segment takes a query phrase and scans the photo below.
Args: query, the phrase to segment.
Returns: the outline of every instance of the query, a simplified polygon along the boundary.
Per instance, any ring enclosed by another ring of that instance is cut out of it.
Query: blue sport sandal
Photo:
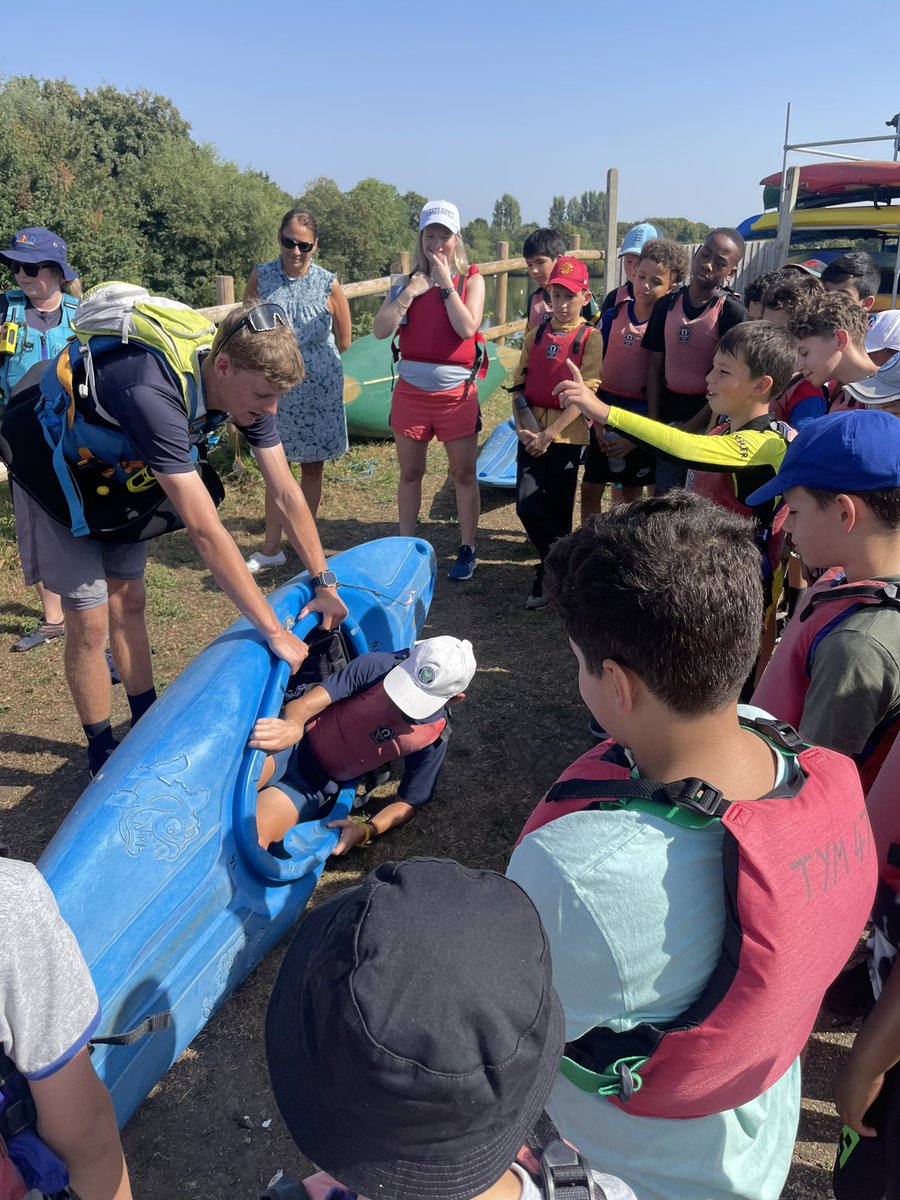
[[[464,544],[459,547],[456,561],[448,572],[448,579],[455,581],[466,581],[472,578],[477,563],[474,547]]]

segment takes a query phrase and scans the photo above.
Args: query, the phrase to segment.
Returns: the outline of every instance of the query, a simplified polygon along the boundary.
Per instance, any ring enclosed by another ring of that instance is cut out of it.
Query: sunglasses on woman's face
[[[280,243],[286,250],[294,249],[305,253],[313,250],[315,242],[299,241],[280,235]]]
[[[36,278],[38,274],[42,269],[55,267],[55,263],[48,261],[41,262],[36,264],[30,263],[23,263],[14,261],[9,264],[14,276],[23,273],[29,278]]]

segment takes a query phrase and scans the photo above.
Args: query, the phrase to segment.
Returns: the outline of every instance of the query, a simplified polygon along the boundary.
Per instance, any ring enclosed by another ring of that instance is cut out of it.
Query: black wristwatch
[[[452,287],[441,287],[440,292],[441,299],[445,301],[452,293],[455,289],[451,286]]]
[[[330,588],[337,586],[337,579],[335,574],[330,570],[326,570],[311,578],[310,583],[315,590],[321,587]]]

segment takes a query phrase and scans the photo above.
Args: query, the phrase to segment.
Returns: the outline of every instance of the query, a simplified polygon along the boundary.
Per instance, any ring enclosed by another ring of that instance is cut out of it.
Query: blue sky
[[[491,215],[494,200],[505,191],[519,198],[525,220],[545,221],[552,196],[605,188],[607,167],[619,167],[619,219],[658,214],[730,225],[761,209],[760,177],[780,168],[786,101],[793,101],[792,140],[875,135],[900,107],[900,85],[891,81],[898,12],[892,0],[868,0],[864,8],[828,0],[764,0],[744,6],[704,0],[561,6],[549,0],[435,6],[349,1],[328,4],[176,3],[166,0],[139,6],[89,1],[58,18],[56,3],[42,10],[53,38],[23,33],[29,22],[17,19],[0,48],[0,73],[66,78],[80,87],[146,88],[172,98],[198,140],[212,142],[224,159],[261,169],[294,195],[314,176],[331,176],[344,190],[368,175],[459,204],[464,220]],[[891,157],[889,142],[860,150],[874,157]]]

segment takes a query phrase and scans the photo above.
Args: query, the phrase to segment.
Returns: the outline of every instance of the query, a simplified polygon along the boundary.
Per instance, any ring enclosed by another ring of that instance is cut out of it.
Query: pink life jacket
[[[552,308],[547,294],[543,288],[537,288],[531,295],[529,301],[529,308],[526,320],[527,329],[535,329],[552,316]]]
[[[398,332],[399,354],[404,359],[429,363],[466,366],[479,369],[479,375],[486,374],[488,364],[483,336],[479,333],[463,339],[453,328],[446,311],[446,303],[441,297],[439,288],[433,287],[413,301],[406,315],[406,322],[400,325]],[[475,265],[471,265],[465,277],[454,276],[454,285],[461,299],[465,302],[468,279],[479,271]]]
[[[809,398],[823,395],[822,390],[811,384],[801,376],[792,379],[782,395],[770,405],[772,416],[777,420],[787,424],[791,424],[791,415],[798,404]]]
[[[880,878],[889,885],[893,893],[900,893],[900,741],[895,741],[867,795],[866,802],[874,836],[878,860]]]
[[[752,703],[794,727],[801,723],[805,699],[811,679],[815,654],[822,640],[848,617],[868,604],[900,609],[897,585],[874,579],[848,585],[841,568],[832,568],[809,591],[787,626],[780,642],[752,698]],[[868,793],[900,730],[900,716],[884,719],[873,732],[865,748],[855,757],[864,793]]]
[[[545,322],[538,327],[528,356],[525,380],[525,396],[530,406],[557,409],[561,407],[558,398],[553,395],[553,388],[561,382],[572,378],[566,361],[570,358],[580,368],[588,338],[595,332],[594,328],[584,323],[566,332],[554,334],[550,322]]]
[[[625,300],[618,303],[610,326],[603,357],[602,374],[602,391],[618,398],[637,400],[646,400],[646,383],[650,360],[650,352],[642,347],[641,342],[647,325],[646,321],[638,323],[632,322],[630,314],[631,303],[626,294]]]
[[[754,521],[758,531],[756,540],[767,566],[767,576],[771,574],[781,561],[785,542],[783,527],[787,517],[787,506],[773,501],[753,509],[741,499],[741,494],[747,495],[763,484],[755,471],[752,484],[749,479],[743,485],[738,472],[692,470],[688,471],[685,486],[687,490],[703,496],[727,510]],[[749,428],[768,428],[779,434],[787,445],[794,433],[782,424],[768,418],[761,418],[750,423]],[[730,425],[722,424],[710,431],[708,436],[722,436],[730,433]]]
[[[857,774],[847,758],[819,747],[804,747],[792,729],[777,722],[741,720],[782,750],[797,754],[803,780],[752,802],[728,802],[718,790],[696,778],[665,784],[632,778],[622,747],[609,742],[588,752],[561,776],[529,818],[520,840],[547,823],[575,812],[612,806],[647,811],[692,830],[718,820],[724,828],[723,861],[726,919],[720,959],[702,992],[684,1013],[667,1025],[641,1024],[623,1033],[597,1027],[566,1046],[561,1072],[581,1090],[603,1095],[632,1115],[685,1120],[739,1107],[758,1096],[783,1076],[808,1041],[825,991],[852,950],[870,911],[876,878],[874,845]]]
[[[671,392],[688,395],[705,395],[707,389],[706,378],[712,366],[714,355],[719,342],[718,320],[726,299],[725,293],[713,298],[695,319],[687,319],[684,308],[684,299],[688,290],[684,288],[674,294],[667,311],[664,329],[665,345],[665,386]]]
[[[343,782],[356,778],[383,763],[389,763],[430,745],[438,740],[447,723],[445,717],[426,723],[412,723],[392,701],[380,681],[371,687],[331,706],[307,723],[304,737],[317,762],[330,779]]]

